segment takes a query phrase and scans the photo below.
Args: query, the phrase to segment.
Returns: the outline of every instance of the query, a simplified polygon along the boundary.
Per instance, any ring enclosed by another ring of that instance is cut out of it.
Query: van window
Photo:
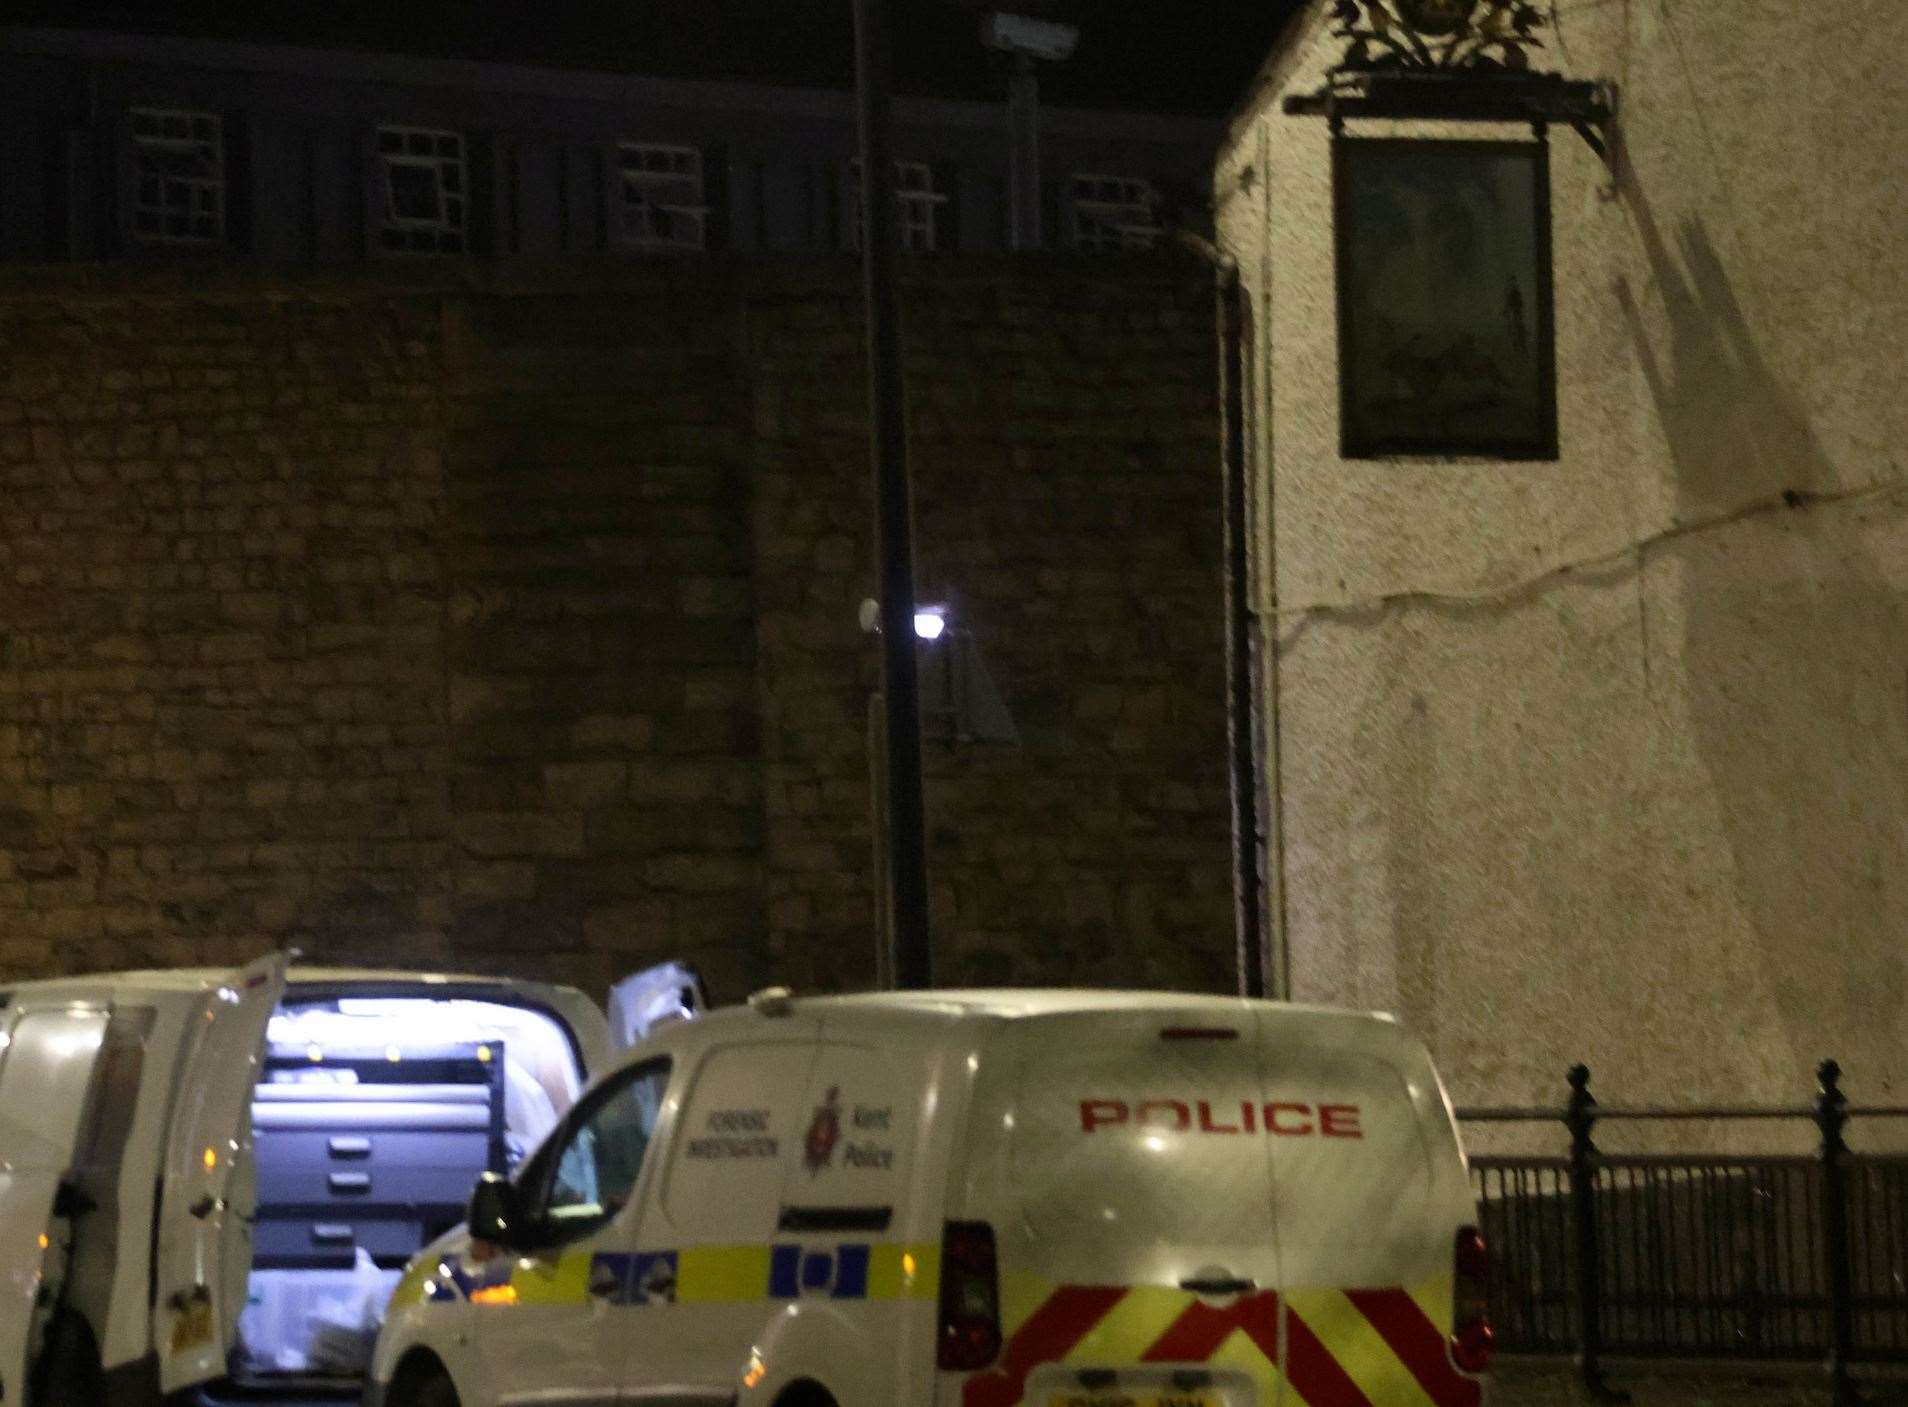
[[[637,1182],[655,1128],[669,1074],[669,1063],[649,1062],[608,1085],[579,1110],[579,1116],[563,1133],[551,1156],[549,1182],[540,1207],[545,1223],[564,1239],[583,1234],[608,1221],[625,1205]]]
[[[683,1241],[721,1244],[767,1239],[775,1229],[785,1163],[801,1160],[800,1147],[810,1111],[802,1104],[812,1059],[812,1046],[775,1042],[721,1047],[708,1055],[696,1071],[675,1138],[662,1207]]]

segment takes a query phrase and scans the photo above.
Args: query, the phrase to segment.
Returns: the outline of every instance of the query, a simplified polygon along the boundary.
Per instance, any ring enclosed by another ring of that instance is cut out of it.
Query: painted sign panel
[[[1419,454],[1538,460],[1558,457],[1547,144],[1339,139],[1334,142],[1335,160],[1342,452],[1347,459]]]

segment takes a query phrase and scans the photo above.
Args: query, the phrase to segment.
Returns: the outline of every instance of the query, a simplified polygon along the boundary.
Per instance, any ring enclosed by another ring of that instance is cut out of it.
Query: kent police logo
[[[829,1087],[824,1103],[817,1107],[805,1139],[803,1162],[813,1176],[829,1165],[841,1137],[841,1124],[839,1102],[839,1086]]]

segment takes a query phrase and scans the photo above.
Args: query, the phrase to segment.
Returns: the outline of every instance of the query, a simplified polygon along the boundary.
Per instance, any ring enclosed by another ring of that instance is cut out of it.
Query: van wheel
[[[106,1407],[103,1371],[96,1339],[84,1316],[68,1311],[59,1312],[48,1327],[43,1349],[29,1376],[25,1401],[28,1407]]]
[[[801,1383],[790,1387],[777,1399],[775,1407],[837,1407],[835,1400],[827,1391],[812,1383]]]
[[[460,1407],[459,1397],[450,1378],[440,1372],[419,1380],[403,1396],[393,1396],[389,1407]]]

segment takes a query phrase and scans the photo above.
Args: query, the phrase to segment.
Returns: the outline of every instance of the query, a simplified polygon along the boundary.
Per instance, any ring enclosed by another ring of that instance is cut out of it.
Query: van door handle
[[[1213,1277],[1209,1278],[1193,1277],[1179,1281],[1181,1288],[1201,1295],[1215,1297],[1248,1292],[1256,1288],[1256,1281],[1248,1278]]]
[[[347,1194],[368,1193],[372,1187],[370,1174],[353,1172],[333,1172],[328,1174],[327,1180],[329,1188],[334,1194]]]
[[[359,1136],[336,1136],[329,1139],[328,1150],[331,1157],[335,1159],[361,1158],[370,1156],[372,1148],[370,1138]]]

